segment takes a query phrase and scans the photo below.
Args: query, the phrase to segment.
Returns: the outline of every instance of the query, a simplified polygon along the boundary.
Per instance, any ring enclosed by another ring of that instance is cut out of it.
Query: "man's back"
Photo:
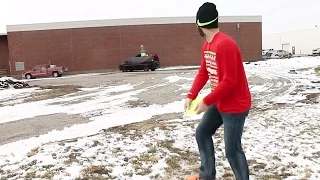
[[[206,63],[206,69],[207,69],[210,81],[214,84],[212,90],[216,89],[216,93],[214,95],[210,95],[203,100],[209,104],[215,104],[221,112],[234,113],[238,113],[243,112],[251,108],[251,97],[246,76],[243,65],[241,54],[239,49],[236,43],[232,38],[225,34],[219,31],[215,36],[211,42],[209,43],[206,42],[203,49]],[[215,56],[213,57],[208,55],[210,54]],[[215,84],[216,80],[219,82]],[[215,96],[222,96],[218,98]]]

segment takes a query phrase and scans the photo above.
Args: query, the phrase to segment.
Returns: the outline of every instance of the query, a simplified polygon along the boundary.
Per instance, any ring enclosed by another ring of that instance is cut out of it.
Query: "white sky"
[[[110,19],[125,18],[179,16],[195,16],[198,7],[205,1],[201,0],[120,0],[116,1],[112,0],[1,0],[0,23],[0,33],[6,32],[6,25],[13,24],[24,24],[44,22],[70,21],[85,20]],[[221,16],[234,15],[263,15],[263,33],[269,33],[293,30],[313,28],[316,25],[320,26],[320,0],[239,0],[215,0],[210,2],[216,3]]]

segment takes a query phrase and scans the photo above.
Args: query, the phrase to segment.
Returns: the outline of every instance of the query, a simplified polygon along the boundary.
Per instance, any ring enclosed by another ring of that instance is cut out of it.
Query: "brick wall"
[[[9,54],[8,49],[8,45],[7,36],[0,36],[0,69],[7,69],[8,67]]]
[[[38,64],[48,63],[50,60],[53,64],[68,66],[70,71],[84,71],[104,69],[115,69],[129,57],[134,56],[139,53],[139,48],[142,43],[150,54],[153,52],[158,54],[162,66],[191,65],[199,65],[201,49],[203,40],[198,33],[195,24],[169,24],[165,25],[148,25],[130,26],[108,27],[82,28],[73,29],[18,32],[12,32],[8,33],[9,47],[9,54],[12,65],[12,69],[11,74],[20,74],[20,72],[15,72],[14,61],[25,61],[25,67],[29,69]],[[240,46],[244,60],[256,60],[261,58],[262,38],[261,23],[240,23],[240,28],[238,32],[236,23],[221,23],[220,30],[228,34],[236,40]]]

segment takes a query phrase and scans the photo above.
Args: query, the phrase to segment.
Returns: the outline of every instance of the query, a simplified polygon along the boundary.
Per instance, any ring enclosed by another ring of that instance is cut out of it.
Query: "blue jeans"
[[[196,138],[200,155],[201,162],[200,171],[200,177],[204,180],[212,180],[216,178],[215,159],[215,155],[214,146],[212,138],[218,128],[224,123],[224,131],[225,153],[229,163],[232,169],[237,180],[249,180],[249,173],[248,164],[244,153],[242,147],[241,141],[244,124],[245,120],[248,115],[249,111],[243,113],[235,114],[231,114],[223,113],[219,112],[215,105],[211,105],[208,109],[204,114],[196,130]]]

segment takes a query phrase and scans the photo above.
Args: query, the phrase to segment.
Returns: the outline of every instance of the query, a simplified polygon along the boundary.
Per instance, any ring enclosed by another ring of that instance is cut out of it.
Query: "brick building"
[[[9,64],[9,53],[8,46],[7,35],[5,34],[0,34],[0,76],[2,75],[6,75],[8,70]]]
[[[20,75],[22,71],[16,70],[19,63],[19,68],[30,69],[39,64],[47,64],[50,60],[52,64],[68,66],[69,70],[74,72],[110,69],[115,69],[129,57],[134,56],[139,52],[140,45],[143,44],[149,53],[153,52],[159,55],[161,66],[194,65],[199,65],[200,59],[201,47],[204,40],[198,35],[194,17],[174,17],[170,18],[145,18],[84,21],[14,25],[7,26],[7,35],[0,36],[0,68],[7,68],[10,75]],[[236,40],[239,45],[242,52],[244,61],[250,61],[261,59],[262,43],[262,16],[223,16],[219,18],[221,31],[229,35]]]

